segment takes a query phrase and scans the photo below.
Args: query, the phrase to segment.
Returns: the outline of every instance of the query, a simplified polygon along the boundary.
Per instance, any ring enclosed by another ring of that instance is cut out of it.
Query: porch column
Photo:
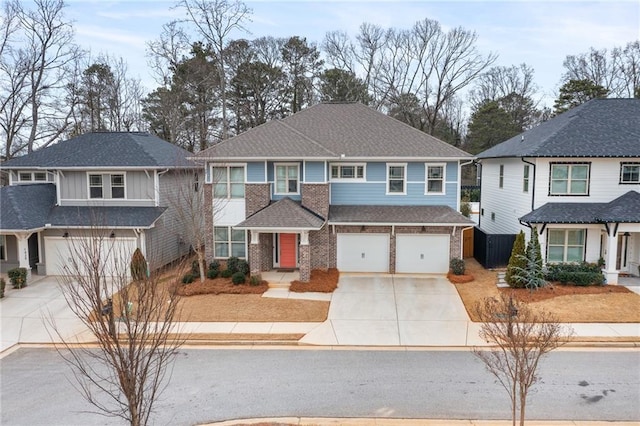
[[[32,233],[16,233],[15,236],[17,241],[18,253],[19,267],[27,269],[27,279],[31,278],[31,269],[29,263],[29,255],[28,240]]]
[[[619,272],[616,268],[617,258],[617,235],[613,235],[613,223],[610,227],[611,231],[611,234],[607,236],[607,247],[605,263],[605,270],[603,271],[605,278],[607,284],[617,284]]]
[[[249,248],[249,256],[250,272],[251,276],[259,276],[261,272],[261,257],[260,238],[260,233],[254,230],[250,231],[251,237]]]
[[[308,282],[310,279],[310,256],[309,235],[309,231],[302,231],[300,240],[299,253],[299,264],[300,282]]]

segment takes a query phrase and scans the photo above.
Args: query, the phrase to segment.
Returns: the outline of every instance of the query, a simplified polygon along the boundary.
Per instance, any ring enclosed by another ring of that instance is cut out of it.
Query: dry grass
[[[311,271],[310,277],[310,281],[306,283],[297,280],[292,282],[289,290],[293,292],[315,292],[332,293],[337,287],[339,278],[339,274],[338,270],[334,268],[326,270],[315,269]]]
[[[569,322],[587,323],[598,322],[623,323],[640,322],[640,295],[634,293],[622,286],[593,286],[585,287],[569,286],[554,284],[533,292],[526,289],[498,289],[496,285],[498,272],[486,270],[474,259],[466,259],[468,274],[472,274],[476,278],[473,282],[455,285],[469,315],[472,321],[478,321],[473,311],[473,307],[484,298],[498,296],[500,292],[510,292],[518,299],[528,304],[534,310],[545,310],[554,314],[560,322]]]
[[[193,282],[189,284],[176,284],[176,291],[178,295],[188,297],[196,295],[209,294],[263,294],[268,288],[268,283],[263,281],[257,285],[251,285],[247,283],[237,285],[233,284],[231,278],[225,278],[219,277],[214,279],[206,279],[203,283],[198,278]]]

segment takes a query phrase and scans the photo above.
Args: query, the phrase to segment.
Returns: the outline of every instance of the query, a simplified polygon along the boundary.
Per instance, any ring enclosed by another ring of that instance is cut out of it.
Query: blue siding
[[[291,164],[299,164],[299,186],[302,179],[304,168],[302,162],[295,162],[287,161],[285,162],[268,162],[267,167],[267,176],[268,180],[271,184],[271,200],[278,200],[283,198],[288,197],[295,200],[301,200],[301,194],[283,194],[275,195],[275,165],[276,163],[280,164],[284,163]]]
[[[248,162],[247,165],[247,182],[251,182],[256,183],[260,182],[261,183],[265,182],[265,162]]]
[[[366,180],[369,181],[381,182],[386,181],[386,163],[366,163]]]
[[[306,168],[305,182],[311,182],[316,183],[321,182],[325,182],[324,166],[324,162],[305,162]]]
[[[447,163],[446,172],[446,180],[449,182],[458,181],[458,163],[456,162],[449,162]]]

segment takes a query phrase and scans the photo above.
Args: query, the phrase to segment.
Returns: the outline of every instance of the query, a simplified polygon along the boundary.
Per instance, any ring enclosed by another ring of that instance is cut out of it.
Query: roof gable
[[[7,186],[0,188],[0,229],[5,230],[28,230],[40,228],[44,226],[49,213],[54,206],[56,201],[56,190],[53,184],[44,183],[38,184]]]
[[[2,168],[8,169],[25,168],[45,168],[49,169],[68,168],[124,167],[163,168],[190,167],[194,164],[186,159],[192,154],[185,150],[148,133],[136,132],[94,132],[84,134],[55,144],[23,156],[12,159],[2,164]]]
[[[324,219],[304,207],[300,203],[286,197],[271,204],[259,211],[255,213],[244,221],[233,227],[238,229],[275,228],[302,229],[319,230],[324,224]]]
[[[593,99],[481,153],[476,156],[480,158],[521,157],[636,157],[640,155],[640,99]]]
[[[470,154],[395,119],[359,103],[321,103],[308,108],[281,120],[273,120],[238,135],[199,153],[197,157],[208,158],[348,158],[443,158],[471,158]]]

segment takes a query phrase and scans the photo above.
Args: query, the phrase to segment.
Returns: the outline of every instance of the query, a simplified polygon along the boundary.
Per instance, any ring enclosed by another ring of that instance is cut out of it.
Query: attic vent
[[[524,142],[525,138],[523,134],[521,137],[521,142]]]

